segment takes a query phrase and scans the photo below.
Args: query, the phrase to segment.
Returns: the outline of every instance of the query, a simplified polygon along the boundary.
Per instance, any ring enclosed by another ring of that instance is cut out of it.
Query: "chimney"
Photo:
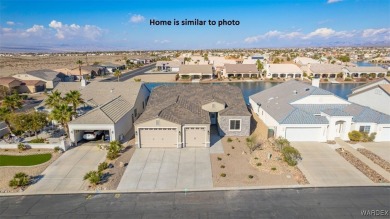
[[[87,84],[85,79],[81,79],[81,86],[83,87],[87,86],[85,85]]]
[[[320,81],[320,79],[318,78],[312,78],[312,86],[317,87],[319,87]]]

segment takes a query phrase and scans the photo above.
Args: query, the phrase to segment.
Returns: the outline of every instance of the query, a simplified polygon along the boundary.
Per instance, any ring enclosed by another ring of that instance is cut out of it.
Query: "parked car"
[[[83,137],[83,139],[88,140],[93,140],[97,139],[103,135],[103,131],[101,130],[97,130],[93,131],[85,131]]]

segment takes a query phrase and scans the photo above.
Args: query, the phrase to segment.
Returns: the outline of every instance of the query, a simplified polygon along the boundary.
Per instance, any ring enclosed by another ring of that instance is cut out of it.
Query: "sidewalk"
[[[390,173],[385,170],[366,157],[359,152],[357,150],[347,143],[340,139],[336,138],[336,140],[335,141],[343,148],[352,154],[379,174],[383,176],[385,178],[390,181]]]

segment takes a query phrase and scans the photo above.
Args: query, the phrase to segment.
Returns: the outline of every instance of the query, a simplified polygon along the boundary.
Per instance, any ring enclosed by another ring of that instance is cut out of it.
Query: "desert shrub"
[[[108,167],[108,163],[107,162],[103,162],[99,164],[98,167],[98,171],[101,172],[104,170],[106,170]]]
[[[260,158],[256,157],[253,159],[257,160]]]
[[[347,77],[343,80],[346,81],[352,81],[352,78],[348,77]]]
[[[9,185],[11,187],[17,187],[26,186],[28,185],[30,181],[30,177],[25,173],[21,172],[18,173],[17,172],[12,180],[10,180]]]
[[[305,71],[303,74],[304,77],[307,77],[307,73]]]
[[[258,141],[256,137],[255,136],[251,136],[247,138],[246,137],[246,142],[248,149],[249,147],[250,153],[251,153],[262,146],[262,143]]]
[[[222,177],[226,177],[226,174],[225,173],[221,173],[220,176]]]
[[[217,157],[217,160],[220,161],[223,159],[221,157]]]
[[[254,176],[252,175],[248,175],[249,180],[250,179],[254,178]]]
[[[261,166],[263,164],[259,162],[255,164],[257,165],[255,166]]]
[[[323,80],[326,82],[330,81],[326,78]]]
[[[223,165],[221,165],[220,168],[225,168],[225,166]]]
[[[230,156],[230,153],[228,153],[227,156]]]
[[[281,151],[284,147],[286,147],[290,146],[290,142],[286,139],[281,137],[278,137],[274,142],[277,149],[277,150]]]
[[[114,141],[110,142],[110,144],[108,148],[107,157],[108,159],[112,160],[118,157],[119,155],[119,153],[123,146],[122,145],[119,141],[115,140],[117,141]]]
[[[28,142],[30,143],[44,143],[45,141],[45,139],[41,138],[35,138],[37,139],[33,139]]]
[[[54,148],[54,152],[56,152],[56,153],[61,151],[61,148],[57,146]]]
[[[282,154],[284,161],[286,161],[288,165],[293,166],[297,165],[298,160],[301,159],[301,155],[298,150],[291,146],[287,146],[282,149]]]
[[[351,141],[360,141],[362,137],[362,133],[358,131],[355,130],[350,132],[349,131],[348,136]]]
[[[19,143],[17,146],[19,151],[23,151],[27,149],[26,145],[22,143]]]
[[[233,146],[230,148],[235,149],[235,147]]]
[[[100,184],[98,183],[101,181],[103,174],[101,172],[97,171],[91,171],[87,173],[86,173],[84,177],[84,180],[89,180],[90,183],[94,185]]]
[[[229,137],[227,140],[227,142],[230,142],[228,143],[233,142],[233,139]]]
[[[276,167],[272,167],[271,169],[272,171],[276,171],[277,168]]]
[[[368,133],[364,132],[359,132],[363,135],[362,136],[360,140],[363,142],[371,142],[375,140],[376,134],[375,132],[370,134],[370,136]]]
[[[137,82],[141,82],[141,79],[139,78],[134,78],[134,81]]]

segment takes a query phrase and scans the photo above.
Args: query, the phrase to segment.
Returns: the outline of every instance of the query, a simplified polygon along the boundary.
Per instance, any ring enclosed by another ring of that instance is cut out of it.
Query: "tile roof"
[[[377,83],[383,81],[383,83],[385,83],[390,84],[390,80],[386,77],[382,78],[366,83],[362,85],[360,85],[350,90],[352,90],[352,94],[355,90],[358,90],[362,88],[367,87],[369,86]]]
[[[379,85],[379,87],[389,95],[390,95],[390,84],[383,84]]]
[[[269,69],[270,73],[303,73],[302,71],[297,65],[293,64],[269,64]]]
[[[7,86],[9,86],[10,83],[14,81],[19,81],[17,82],[23,83],[22,81],[13,77],[1,77],[0,80],[0,85]]]
[[[225,68],[227,73],[259,73],[258,69],[257,68],[256,64],[225,64]]]
[[[179,74],[198,73],[209,74],[211,74],[213,73],[212,65],[180,65],[179,72]]]
[[[330,73],[337,74],[341,72],[342,72],[343,67],[342,65],[332,64],[311,64],[310,66],[310,70],[314,73],[322,74],[325,73]]]
[[[39,78],[46,81],[52,81],[56,79],[57,78],[62,78],[59,72],[48,69],[42,69],[40,70],[28,71],[25,73]]]
[[[386,69],[382,68],[383,67],[373,66],[362,66],[358,67],[346,67],[346,68],[348,71],[354,73],[352,72],[357,72],[372,73],[379,72],[386,73]]]
[[[221,116],[248,116],[252,115],[248,111],[244,100],[240,88],[224,84],[213,85],[207,84],[182,84],[178,85],[160,86],[153,89],[146,108],[143,114],[137,119],[136,123],[140,123],[157,118],[161,118],[178,124],[203,123],[210,124],[209,113],[201,108],[204,104],[214,101],[221,103],[226,104],[226,108],[218,113]]]
[[[24,83],[24,84],[28,86],[35,85],[40,84],[38,83],[42,83],[46,84],[46,82],[39,80],[27,80],[22,82]]]

